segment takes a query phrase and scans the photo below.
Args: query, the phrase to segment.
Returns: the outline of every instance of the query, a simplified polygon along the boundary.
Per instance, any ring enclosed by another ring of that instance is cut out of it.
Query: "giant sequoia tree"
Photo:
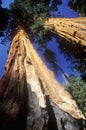
[[[52,32],[57,35],[59,35],[64,38],[70,42],[72,42],[74,44],[80,44],[84,46],[86,46],[86,37],[85,39],[86,33],[86,17],[80,17],[78,18],[68,18],[70,19],[66,18],[51,18],[47,20],[44,24],[45,28],[50,30]]]
[[[44,24],[47,19],[50,15],[49,10],[50,12],[49,3],[51,1],[45,1],[41,0],[40,2],[38,1],[32,0],[34,1],[26,0],[15,0],[13,4],[11,4],[11,8],[10,13],[11,17],[10,21],[10,25],[12,29],[11,33],[12,33],[13,38],[10,49],[7,62],[6,63],[5,68],[5,72],[1,80],[0,81],[0,130],[7,130],[5,129],[13,130],[18,129],[25,130],[51,130],[49,129],[57,130],[61,130],[59,129],[66,130],[75,130],[84,129],[83,122],[84,117],[70,94],[65,90],[60,85],[55,79],[54,74],[47,68],[34,49],[30,41],[29,37],[30,35],[31,37],[33,36],[40,40],[44,37],[44,33],[46,36],[46,31],[39,31],[42,30],[44,26],[45,28],[48,24]],[[50,27],[50,22],[49,25]],[[28,35],[29,32],[29,36]]]

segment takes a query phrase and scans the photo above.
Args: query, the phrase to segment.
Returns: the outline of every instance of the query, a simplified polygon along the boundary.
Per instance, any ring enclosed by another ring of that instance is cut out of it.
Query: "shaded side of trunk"
[[[83,130],[82,121],[84,118],[83,114],[81,112],[78,108],[75,101],[73,100],[71,95],[66,91],[60,85],[56,80],[53,73],[49,70],[48,69],[38,55],[34,49],[27,35],[24,31],[23,29],[20,29],[14,37],[11,46],[7,62],[5,68],[5,72],[1,80],[0,81],[0,130],[7,130],[5,129],[13,130],[18,129],[25,130],[51,130],[49,129],[58,130],[62,130],[60,129],[67,130],[79,130],[79,129]]]
[[[11,46],[7,62],[5,68],[5,72],[0,82],[0,130],[10,129],[12,130],[19,129],[23,130],[24,129],[26,125],[27,109],[27,99],[28,95],[27,91],[26,76],[26,71],[24,66],[24,62],[26,54],[25,47],[21,44],[19,40],[18,35],[17,35],[16,39],[14,38]]]
[[[80,44],[86,46],[86,17],[80,17],[82,18],[78,17],[80,18],[51,18],[47,20],[44,24],[45,29],[47,29],[54,33],[54,34],[58,34],[60,36],[64,38],[68,41],[70,42],[72,41],[74,45],[75,43]]]

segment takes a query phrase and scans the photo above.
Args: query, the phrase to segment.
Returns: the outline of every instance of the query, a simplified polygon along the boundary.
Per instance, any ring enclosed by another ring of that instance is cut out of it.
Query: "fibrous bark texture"
[[[77,18],[51,18],[47,20],[44,24],[45,29],[51,30],[51,32],[55,33],[53,34],[58,34],[60,36],[64,38],[70,42],[71,41],[74,43],[80,44],[86,46],[86,17],[81,17]]]
[[[84,128],[82,124],[83,124],[85,118],[81,112],[70,94],[62,87],[60,85],[56,80],[53,73],[46,67],[44,63],[36,52],[31,43],[27,35],[24,31],[23,29],[19,29],[13,39],[10,49],[7,62],[5,68],[5,72],[1,80],[0,81],[0,130],[7,130],[5,129],[13,130],[17,129],[26,130],[83,130]]]

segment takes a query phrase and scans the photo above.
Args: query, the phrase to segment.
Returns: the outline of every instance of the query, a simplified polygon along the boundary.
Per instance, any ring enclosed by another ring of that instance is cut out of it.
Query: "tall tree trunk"
[[[0,81],[0,130],[7,130],[5,129],[14,130],[20,130],[18,129],[25,130],[62,130],[82,130],[84,129],[81,122],[85,119],[83,115],[77,106],[71,95],[62,87],[60,85],[56,80],[53,73],[47,68],[34,49],[27,35],[22,28],[20,28],[14,37],[11,45],[10,50],[5,68],[5,72],[1,80]]]
[[[74,43],[80,44],[86,46],[86,17],[81,17],[77,18],[51,18],[47,20],[44,24],[45,29],[47,29],[54,33],[55,34],[57,34],[64,38],[70,42],[71,41]]]

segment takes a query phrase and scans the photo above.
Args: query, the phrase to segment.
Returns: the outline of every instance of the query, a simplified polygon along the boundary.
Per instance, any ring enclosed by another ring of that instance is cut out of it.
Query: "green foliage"
[[[28,0],[15,0],[13,4],[12,2],[10,6],[11,8],[11,12],[13,21],[12,22],[12,26],[13,24],[12,29],[14,25],[14,28],[19,25],[23,27],[28,33],[29,31],[29,35],[33,37],[33,39],[35,35],[37,37],[41,39],[43,38],[43,37],[46,33],[46,32],[43,27],[43,24],[45,20],[49,17],[50,17],[50,9],[48,5],[46,4],[45,4],[44,0],[39,1],[41,2],[37,1],[33,0],[34,1]]]
[[[39,0],[41,1],[37,0],[14,0],[14,3],[11,3],[10,7],[10,11],[12,15],[11,17],[12,23],[12,28],[14,28],[19,25],[23,27],[28,33],[29,31],[30,38],[31,36],[33,41],[35,37],[37,39],[42,43],[41,40],[46,39],[45,35],[47,34],[47,33],[43,27],[43,24],[46,19],[50,17],[52,9],[54,11],[56,9],[57,5],[57,4],[61,4],[61,0],[51,0],[53,1],[49,0]],[[55,9],[54,8],[55,6]]]
[[[39,39],[37,40],[41,42],[40,43],[42,43],[41,41],[44,39],[43,43],[47,40],[44,40],[46,39],[45,35],[48,33],[44,30],[43,25],[44,21],[48,18],[50,17],[52,9],[53,11],[55,6],[55,10],[57,6],[57,4],[61,4],[61,0],[51,0],[53,1],[49,0],[39,0],[41,1],[37,0],[14,0],[14,2],[10,4],[10,9],[8,10],[10,18],[9,22],[10,23],[6,22],[6,27],[8,27],[8,23],[10,28],[9,30],[11,30],[10,33],[11,36],[15,34],[17,30],[15,29],[18,29],[18,25],[20,28],[20,26],[24,28],[27,33],[29,34],[32,39],[32,40]],[[1,27],[3,23],[5,23],[6,20],[3,20],[1,16],[5,19],[4,15],[1,14],[4,12],[0,12],[0,18],[5,22],[2,22],[0,27]],[[0,1],[0,11],[2,11],[1,8],[1,0]],[[0,28],[1,29],[2,31],[2,28]]]
[[[60,53],[64,54],[64,56],[66,59],[66,60],[71,62],[71,66],[70,66],[73,71],[77,71],[80,72],[81,76],[86,80],[86,47],[80,44],[81,43],[75,44],[74,45],[72,41],[69,42],[63,38],[62,38],[58,36],[59,37],[55,37],[57,38],[58,46],[60,50]]]
[[[68,4],[68,6],[69,6],[73,9],[78,12],[80,16],[86,16],[86,0],[70,0]]]
[[[86,118],[86,82],[82,80],[82,78],[74,76],[70,76],[69,81],[70,79],[70,81],[69,85],[64,85],[67,90],[72,94],[78,105],[82,111]]]

